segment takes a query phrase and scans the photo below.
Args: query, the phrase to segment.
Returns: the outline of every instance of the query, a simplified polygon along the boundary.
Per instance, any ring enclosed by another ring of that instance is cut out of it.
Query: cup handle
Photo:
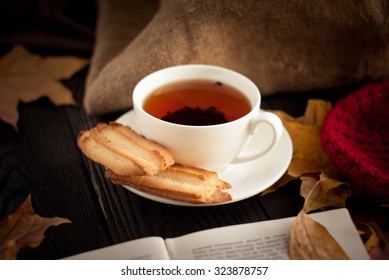
[[[260,124],[265,123],[269,124],[273,131],[273,138],[271,143],[264,149],[258,151],[254,151],[242,153],[239,153],[237,157],[231,163],[239,163],[249,161],[255,159],[264,155],[270,151],[280,140],[283,133],[283,126],[282,122],[278,116],[272,113],[268,112],[261,112],[254,117],[251,121],[249,125],[249,132],[251,136],[259,133],[259,128]],[[242,147],[241,151],[245,148],[252,137],[250,137]]]

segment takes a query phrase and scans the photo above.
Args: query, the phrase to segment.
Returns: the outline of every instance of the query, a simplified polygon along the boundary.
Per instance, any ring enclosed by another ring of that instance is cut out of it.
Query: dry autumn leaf
[[[308,101],[306,110],[304,116],[295,118],[282,111],[274,110],[272,112],[279,116],[282,121],[284,126],[290,135],[293,143],[293,153],[292,160],[285,175],[277,182],[273,186],[262,193],[264,195],[275,191],[289,182],[298,179],[303,176],[315,176],[320,174],[324,174],[328,177],[335,179],[339,177],[338,171],[333,164],[328,156],[322,148],[320,140],[320,129],[327,113],[332,107],[330,103],[324,100],[310,99]]]
[[[34,212],[31,201],[31,196],[29,196],[16,212],[0,223],[0,259],[12,259],[16,258],[17,253],[21,248],[29,246],[32,247],[38,247],[44,238],[44,232],[51,226],[56,226],[65,223],[71,223],[71,221],[67,219],[58,217],[49,218],[41,217]]]
[[[10,52],[0,59],[0,119],[12,125],[17,129],[17,122],[19,117],[17,109],[19,102],[31,102],[45,96],[55,105],[75,105],[76,103],[72,96],[72,93],[58,80],[70,78],[73,74],[77,72],[87,65],[88,60],[72,56],[54,57],[42,57],[31,53],[21,46],[15,46]]]
[[[330,103],[323,100],[311,99],[308,102],[304,116],[296,118],[294,118],[282,111],[272,111],[280,117],[285,127],[291,136],[293,144],[293,157],[287,172],[288,175],[294,178],[298,178],[304,174],[313,173],[323,173],[332,178],[338,178],[338,172],[327,155],[322,149],[320,141],[320,128],[328,111],[332,108]]]
[[[329,178],[322,173],[319,178],[312,176],[301,176],[302,184],[301,183],[300,193],[305,199],[304,206],[303,210],[307,213],[314,210],[323,209],[328,207],[331,208],[339,208],[346,207],[346,200],[349,194],[349,188],[347,183],[342,182]]]
[[[296,219],[292,227],[289,246],[290,250],[290,258],[294,260],[341,260],[350,259],[336,241],[330,234],[327,229],[307,215],[302,209],[296,218]]]
[[[370,235],[368,239],[365,243],[365,247],[367,251],[368,251],[371,258],[372,259],[384,259],[388,260],[389,258],[389,233],[385,232],[384,232],[380,229],[378,225],[372,222],[369,222],[369,223],[365,225],[369,229]]]
[[[319,223],[315,221],[306,214],[311,211],[328,207],[345,207],[346,199],[348,195],[348,185],[329,178],[324,175],[320,175],[320,179],[312,176],[301,176],[302,182],[300,190],[301,194],[305,199],[303,208],[298,215],[292,227],[290,238],[290,253],[292,259],[329,259],[333,260],[344,259],[349,259],[336,241],[324,227]]]

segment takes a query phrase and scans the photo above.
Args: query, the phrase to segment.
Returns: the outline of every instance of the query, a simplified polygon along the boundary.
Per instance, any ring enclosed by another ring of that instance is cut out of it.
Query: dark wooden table
[[[134,194],[120,186],[112,184],[104,178],[103,168],[86,158],[77,147],[76,140],[79,131],[93,127],[99,122],[114,120],[125,112],[101,116],[92,116],[85,113],[82,106],[82,100],[87,67],[62,83],[72,90],[79,106],[54,106],[45,98],[26,104],[19,104],[20,119],[17,132],[8,124],[0,121],[0,220],[13,213],[30,193],[35,212],[44,217],[62,217],[70,219],[72,223],[49,228],[46,232],[46,237],[38,248],[24,248],[18,254],[18,259],[57,259],[118,243],[149,236],[176,237],[187,233],[217,227],[287,217],[296,215],[302,207],[303,200],[299,195],[299,182],[294,182],[271,194],[263,196],[258,195],[239,202],[222,206],[208,207],[182,207],[163,204],[146,199]],[[282,94],[262,99],[262,108],[281,109],[295,116],[303,115],[308,97],[315,97],[314,94]],[[327,95],[333,99],[336,95]]]

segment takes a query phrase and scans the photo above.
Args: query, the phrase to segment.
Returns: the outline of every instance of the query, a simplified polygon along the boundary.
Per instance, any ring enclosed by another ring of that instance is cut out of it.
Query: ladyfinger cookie
[[[116,184],[128,185],[137,189],[166,198],[190,203],[205,204],[219,203],[229,201],[232,199],[231,195],[223,190],[231,188],[230,184],[220,179],[216,173],[198,168],[175,164],[160,172],[153,176],[124,176],[117,174],[112,170],[106,170],[105,176]]]
[[[166,148],[159,144],[147,139],[130,128],[130,127],[114,122],[108,124],[100,123],[95,127],[89,130],[80,132],[77,141],[79,147],[87,157],[113,171],[117,174],[123,176],[138,175],[153,175],[164,170],[169,166],[173,164],[174,160],[171,154]]]

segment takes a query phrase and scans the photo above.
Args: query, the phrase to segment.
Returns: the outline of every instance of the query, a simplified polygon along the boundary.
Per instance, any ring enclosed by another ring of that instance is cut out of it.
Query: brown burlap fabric
[[[96,43],[88,77],[84,103],[88,113],[101,114],[129,108],[132,104],[131,95],[135,84],[146,75],[158,69],[179,64],[200,63],[224,66],[240,72],[253,80],[264,95],[282,92],[298,92],[351,86],[367,81],[375,81],[389,78],[389,6],[386,0],[363,0],[359,1],[349,0],[334,1],[318,0],[300,0],[292,1],[270,0],[162,0],[159,4],[155,1],[100,0]]]

